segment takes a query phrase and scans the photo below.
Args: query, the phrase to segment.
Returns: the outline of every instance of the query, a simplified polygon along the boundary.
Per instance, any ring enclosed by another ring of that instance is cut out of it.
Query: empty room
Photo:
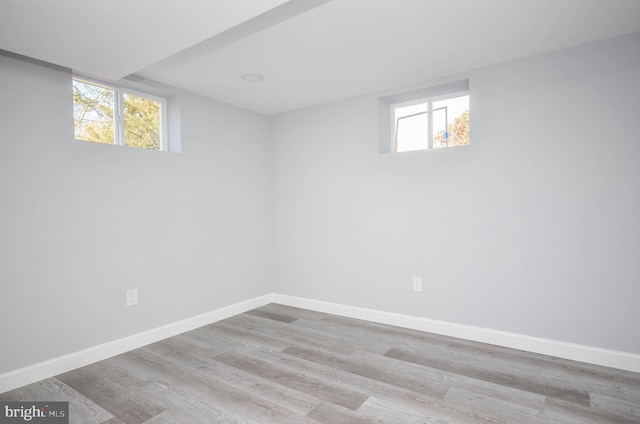
[[[83,0],[3,0],[0,7],[0,423],[153,424],[241,423],[246,424],[497,424],[638,424],[640,417],[640,1],[634,0]]]

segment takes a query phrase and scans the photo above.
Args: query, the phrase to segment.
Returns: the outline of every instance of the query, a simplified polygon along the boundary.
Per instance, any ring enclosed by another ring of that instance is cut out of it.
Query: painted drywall
[[[154,152],[73,140],[71,73],[0,55],[0,320],[1,326],[0,373],[15,369],[171,323],[270,292],[270,213],[269,122],[267,117],[187,93],[179,93],[170,99],[170,110],[179,112],[182,153]],[[133,288],[139,289],[139,306],[125,307],[125,290]]]
[[[640,292],[640,155],[638,105],[640,94],[640,34],[623,37],[477,70],[463,75],[280,115],[273,121],[276,266],[275,292],[284,294],[639,354]],[[445,150],[391,154],[378,154],[379,97],[465,78],[471,80],[471,146]],[[423,293],[412,292],[412,276],[423,277]]]
[[[638,321],[640,228],[640,184],[637,103],[640,90],[640,35],[634,35],[483,69],[456,76],[268,118],[182,91],[170,98],[169,108],[181,123],[168,129],[181,138],[181,154],[153,152],[73,141],[70,73],[0,55],[0,322],[2,330],[0,373],[82,350],[271,292],[640,354],[640,339],[635,335]],[[448,150],[399,154],[379,154],[379,98],[464,78],[470,79],[472,146]],[[125,290],[139,288],[140,305],[126,308]],[[411,292],[412,276],[423,277],[424,292]]]

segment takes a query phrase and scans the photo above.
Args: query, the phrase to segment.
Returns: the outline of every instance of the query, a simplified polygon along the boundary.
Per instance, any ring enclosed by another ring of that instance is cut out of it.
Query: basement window
[[[401,152],[452,147],[469,145],[469,94],[443,98],[423,99],[407,104],[395,105],[393,109],[394,123],[394,152]]]
[[[469,116],[470,95],[469,90],[469,80],[462,80],[436,86],[426,87],[411,91],[394,94],[379,98],[379,153],[404,152],[438,149],[470,145]]]
[[[168,150],[167,139],[166,99],[103,83],[73,77],[74,125],[74,136],[76,140],[89,141],[152,150],[164,151]]]

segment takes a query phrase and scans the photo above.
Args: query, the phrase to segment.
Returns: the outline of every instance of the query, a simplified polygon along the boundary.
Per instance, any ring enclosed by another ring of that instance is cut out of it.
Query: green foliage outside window
[[[160,103],[147,99],[133,95],[125,94],[123,99],[124,105],[124,138],[126,146],[156,150],[160,149],[160,124]]]
[[[460,146],[469,145],[470,140],[469,125],[469,111],[467,110],[462,114],[455,118],[454,122],[448,125],[448,129],[447,130],[449,134],[448,142],[448,146]],[[434,137],[434,143],[441,145],[447,145],[447,142],[444,131],[439,131]]]
[[[123,144],[127,146],[155,150],[160,150],[161,130],[161,103],[153,100],[127,93],[122,94],[123,128],[123,141],[118,143],[119,133],[116,129],[116,122],[114,118],[117,91],[110,88],[74,79],[73,86],[75,139],[112,144]]]

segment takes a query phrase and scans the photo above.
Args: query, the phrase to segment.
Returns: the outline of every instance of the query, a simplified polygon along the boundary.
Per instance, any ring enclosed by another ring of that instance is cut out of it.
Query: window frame
[[[377,150],[379,154],[388,154],[395,153],[395,147],[392,105],[400,104],[428,98],[434,98],[442,96],[454,96],[459,93],[465,93],[471,97],[471,86],[469,77],[464,77],[460,79],[445,81],[439,83],[415,85],[411,88],[406,88],[403,90],[390,90],[377,97],[377,114],[378,128],[377,133],[378,137]],[[420,150],[413,153],[422,152],[425,150]],[[435,150],[444,150],[442,149],[432,149]]]
[[[445,110],[445,119],[447,130],[449,125],[448,118],[448,111],[446,107],[442,107],[433,109],[433,103],[440,101],[467,96],[470,98],[470,90],[466,90],[458,91],[432,96],[416,98],[412,100],[389,104],[391,137],[390,144],[390,152],[395,153],[404,153],[420,151],[427,151],[441,149],[441,147],[434,147],[433,124],[433,113],[439,110]],[[398,124],[401,119],[417,116],[418,115],[427,114],[427,147],[422,149],[418,149],[402,151],[398,151],[398,140],[397,138],[399,125]],[[424,112],[420,112],[405,116],[400,117],[396,117],[396,109],[417,105],[426,104],[428,109]],[[449,148],[449,136],[448,131],[445,131],[447,143],[445,148]]]
[[[135,148],[143,150],[162,151],[169,151],[168,132],[167,103],[166,98],[114,84],[109,83],[92,78],[79,75],[72,75],[72,84],[76,81],[105,88],[113,91],[114,95],[114,141],[113,145]],[[129,146],[125,145],[124,110],[124,95],[127,94],[156,102],[160,104],[160,144],[158,149],[148,149]],[[74,124],[74,139],[78,141],[92,141],[75,138],[75,122]]]

